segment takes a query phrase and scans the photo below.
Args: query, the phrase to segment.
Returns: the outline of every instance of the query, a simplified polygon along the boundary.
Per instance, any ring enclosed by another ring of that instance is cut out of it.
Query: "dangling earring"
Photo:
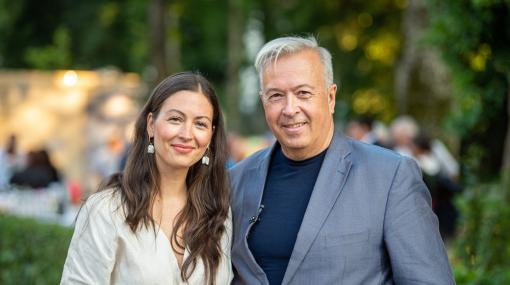
[[[152,154],[154,154],[155,150],[154,146],[152,142],[152,139],[149,135],[149,143],[147,149],[147,153]]]
[[[207,154],[208,150],[208,148],[207,148],[205,153],[203,157],[202,158],[202,164],[205,165],[209,165],[209,160],[210,160]]]

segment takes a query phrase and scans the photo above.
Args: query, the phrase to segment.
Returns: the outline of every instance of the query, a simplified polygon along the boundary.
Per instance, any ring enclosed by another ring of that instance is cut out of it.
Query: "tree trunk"
[[[155,84],[159,83],[163,79],[164,79],[168,72],[166,62],[167,64],[166,49],[166,33],[165,0],[151,0],[149,4],[148,15],[150,30],[150,53],[152,66],[155,68],[156,74],[153,79]]]
[[[228,55],[226,97],[227,109],[226,107],[228,118],[227,123],[228,129],[235,131],[240,131],[240,113],[239,109],[240,85],[239,73],[243,58],[243,44],[242,40],[245,23],[243,17],[242,1],[234,0],[229,0],[228,33]]]
[[[420,4],[421,0],[410,0],[403,13],[402,28],[402,33],[404,37],[404,44],[402,50],[402,56],[399,61],[396,69],[395,82],[395,97],[397,110],[398,114],[405,114],[409,112],[409,92],[412,73],[418,63],[419,54],[417,48],[417,37],[422,34],[424,26],[418,12],[422,8]]]

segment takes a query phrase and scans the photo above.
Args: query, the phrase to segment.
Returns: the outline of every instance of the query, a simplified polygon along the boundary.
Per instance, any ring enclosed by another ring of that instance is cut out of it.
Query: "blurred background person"
[[[129,150],[129,146],[125,146],[121,138],[118,135],[114,134],[108,137],[105,141],[101,143],[91,150],[89,157],[89,166],[91,174],[91,180],[93,180],[93,185],[99,185],[102,180],[117,172],[121,171],[124,167],[127,156]]]
[[[30,151],[27,156],[27,164],[25,168],[14,173],[10,180],[10,183],[18,186],[34,188],[35,189],[48,187],[52,183],[60,181],[59,173],[52,163],[46,149],[42,149],[40,150]]]
[[[21,169],[25,166],[25,156],[20,153],[18,149],[17,140],[17,136],[13,134],[8,137],[8,139],[4,150],[0,150],[0,190],[7,188],[10,180],[13,174]]]
[[[437,139],[433,139],[431,142],[431,151],[433,155],[437,158],[440,168],[441,174],[445,175],[454,180],[458,180],[460,172],[460,167],[458,162],[445,145],[441,140]]]
[[[406,115],[397,117],[393,120],[390,126],[390,130],[392,145],[391,144],[392,149],[401,154],[406,156],[413,157],[413,142],[420,134],[421,128],[413,117]],[[457,161],[447,148],[443,142],[436,138],[430,140],[430,153],[434,156],[439,168],[439,171],[444,175],[456,180],[459,175],[459,165]]]
[[[405,156],[412,157],[412,144],[413,140],[419,132],[419,127],[415,119],[407,115],[403,115],[405,116],[400,116],[394,119],[390,125],[390,133],[391,137],[392,149],[400,154]]]
[[[353,119],[348,122],[346,129],[346,135],[352,137],[353,139],[361,141],[370,144],[379,145],[377,146],[387,147],[388,142],[385,141],[384,138],[379,137],[379,133],[376,132],[374,127],[375,123],[373,118],[365,116],[361,116]]]
[[[432,207],[438,218],[440,231],[441,235],[444,239],[448,239],[454,236],[458,217],[458,211],[454,204],[454,196],[462,191],[461,186],[448,176],[441,172],[441,166],[440,162],[431,150],[431,141],[429,136],[424,132],[420,132],[413,140],[411,146],[412,154],[422,170],[423,178],[432,196]]]
[[[233,166],[238,162],[245,158],[246,155],[245,150],[246,148],[243,137],[233,132],[229,132],[227,136],[227,140],[229,153],[229,157],[227,161],[227,168],[229,168]]]

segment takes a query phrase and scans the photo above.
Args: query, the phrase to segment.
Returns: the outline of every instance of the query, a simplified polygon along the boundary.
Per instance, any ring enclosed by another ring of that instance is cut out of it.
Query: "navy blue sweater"
[[[262,200],[263,209],[259,216],[259,221],[252,227],[248,239],[248,245],[259,266],[264,270],[271,285],[281,285],[297,236],[321,166],[327,150],[314,157],[301,161],[294,161],[289,159],[283,154],[281,147],[277,146],[273,155],[270,165]]]

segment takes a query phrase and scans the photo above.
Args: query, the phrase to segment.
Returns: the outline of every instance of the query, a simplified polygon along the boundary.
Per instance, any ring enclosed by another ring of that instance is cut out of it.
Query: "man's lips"
[[[306,122],[298,122],[296,123],[286,124],[282,124],[282,127],[289,130],[294,130],[298,129],[306,124]]]
[[[187,145],[179,144],[171,144],[172,147],[177,151],[181,153],[187,153],[191,152],[194,148],[195,147]]]

